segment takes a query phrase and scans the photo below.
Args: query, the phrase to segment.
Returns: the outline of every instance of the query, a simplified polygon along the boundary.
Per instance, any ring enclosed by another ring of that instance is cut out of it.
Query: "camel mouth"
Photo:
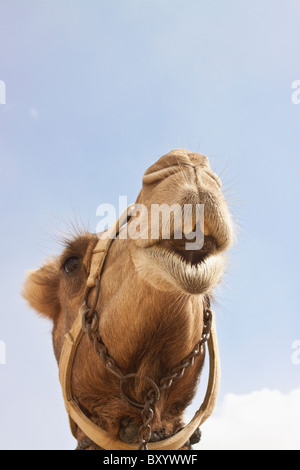
[[[182,241],[174,240],[165,240],[144,249],[142,254],[143,262],[139,263],[139,271],[151,282],[159,272],[161,281],[155,283],[158,288],[162,287],[164,281],[187,294],[201,294],[210,290],[215,284],[219,282],[224,271],[225,261],[224,256],[220,253],[216,239],[210,235],[204,238],[203,247],[199,250],[186,250]]]
[[[180,240],[164,240],[145,249],[148,256],[149,256],[161,265],[164,265],[165,269],[176,278],[179,277],[188,272],[194,277],[196,277],[202,265],[205,265],[209,258],[217,254],[217,243],[213,236],[205,236],[202,248],[197,250],[190,249],[186,249],[186,241],[184,238]]]
[[[184,236],[182,239],[176,240],[173,239],[169,240],[165,240],[160,242],[157,247],[162,250],[164,250],[168,253],[172,253],[177,256],[179,256],[184,264],[189,264],[196,267],[202,263],[210,256],[217,252],[218,248],[218,244],[216,240],[213,236],[204,236],[203,244],[201,249],[197,249],[195,250],[186,248],[188,242]]]

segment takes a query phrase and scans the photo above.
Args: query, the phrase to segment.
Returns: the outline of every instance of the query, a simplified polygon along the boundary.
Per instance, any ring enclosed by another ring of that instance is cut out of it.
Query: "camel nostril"
[[[206,170],[207,174],[216,182],[219,188],[223,187],[222,186],[222,182],[220,178],[211,170]]]
[[[188,152],[188,157],[191,163],[194,167],[195,168],[199,166],[207,168],[210,168],[209,160],[207,156],[202,154],[199,154],[194,152],[190,152],[189,154]]]

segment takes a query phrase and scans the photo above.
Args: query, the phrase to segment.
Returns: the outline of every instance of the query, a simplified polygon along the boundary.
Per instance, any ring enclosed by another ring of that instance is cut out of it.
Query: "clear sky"
[[[237,424],[239,442],[227,436],[228,446],[262,446],[276,447],[279,424],[285,424],[284,432],[289,434],[286,445],[300,448],[299,408],[300,366],[293,358],[293,343],[300,341],[299,294],[300,105],[292,102],[292,83],[300,79],[300,0],[125,0],[0,0],[0,80],[6,84],[5,103],[0,94],[0,193],[2,254],[0,268],[1,294],[0,339],[6,345],[6,364],[0,364],[0,447],[5,448],[74,448],[61,396],[51,341],[51,325],[28,309],[20,294],[26,270],[40,266],[48,256],[59,252],[60,247],[52,237],[77,217],[94,232],[97,224],[96,209],[100,203],[118,204],[118,196],[126,196],[133,203],[140,189],[143,172],[162,155],[175,148],[185,148],[207,154],[214,170],[222,177],[226,194],[239,228],[238,244],[233,250],[224,285],[218,289],[216,311],[222,366],[222,380],[218,413],[205,432],[210,437],[205,446],[221,446],[217,432],[237,415],[248,417]],[[250,414],[256,417],[251,438],[242,430],[247,427]],[[282,421],[268,428],[264,428],[274,410]],[[265,429],[258,443],[253,436],[256,428]],[[275,405],[265,415],[266,403]]]

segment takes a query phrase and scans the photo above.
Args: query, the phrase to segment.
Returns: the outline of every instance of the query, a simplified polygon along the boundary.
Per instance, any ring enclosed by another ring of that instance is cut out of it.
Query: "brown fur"
[[[142,190],[137,200],[147,205],[154,203],[182,203],[189,201],[207,204],[205,216],[207,235],[215,237],[217,243],[208,255],[205,271],[202,264],[198,271],[178,257],[172,258],[175,267],[170,275],[170,265],[163,262],[164,257],[173,256],[172,246],[163,256],[159,250],[168,242],[157,240],[114,240],[109,251],[101,279],[101,288],[97,309],[100,315],[100,330],[102,338],[110,353],[124,374],[136,372],[141,376],[148,376],[157,382],[192,351],[202,334],[203,303],[221,277],[224,268],[223,253],[232,243],[232,227],[229,213],[220,189],[220,182],[209,168],[206,157],[183,150],[176,150],[162,158],[145,173]],[[24,295],[32,307],[53,320],[53,341],[55,356],[59,360],[65,333],[70,329],[82,302],[90,265],[92,251],[97,241],[97,235],[86,233],[69,242],[62,255],[28,276],[24,289]],[[73,391],[83,410],[98,424],[114,436],[122,435],[123,422],[132,422],[136,426],[141,423],[140,413],[121,400],[118,380],[106,370],[93,350],[88,338],[84,335],[76,355],[73,373]],[[184,376],[163,393],[158,405],[153,423],[153,430],[166,435],[174,433],[183,426],[182,417],[184,411],[194,396],[204,358],[198,358],[193,367],[186,370]],[[145,385],[144,381],[128,382],[128,392],[132,398],[142,402]],[[80,259],[80,267],[72,274],[65,274],[64,263],[71,255]],[[160,260],[155,259],[158,255],[150,251],[154,247],[159,252]],[[79,429],[77,439],[84,437]],[[191,277],[193,281],[193,287],[188,286]],[[194,166],[184,166],[187,161]]]

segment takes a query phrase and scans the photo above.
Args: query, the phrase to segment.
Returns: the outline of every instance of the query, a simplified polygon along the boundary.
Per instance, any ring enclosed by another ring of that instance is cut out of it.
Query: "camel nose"
[[[185,166],[202,167],[210,168],[208,156],[194,152],[184,149],[176,149],[171,151],[167,154],[160,158],[156,165],[160,167],[160,169],[168,167],[176,166],[183,167]]]
[[[190,152],[189,151],[186,155],[188,158],[188,162],[196,168],[197,167],[203,167],[210,168],[209,160],[207,156],[202,154]]]
[[[204,168],[210,170],[209,162],[208,158],[204,155],[197,153],[191,152],[187,150],[183,149],[177,149],[170,152],[162,157],[144,173],[143,182],[144,186],[148,185],[152,185],[164,180],[169,176],[175,173],[180,172],[188,167],[191,168],[198,169]]]

